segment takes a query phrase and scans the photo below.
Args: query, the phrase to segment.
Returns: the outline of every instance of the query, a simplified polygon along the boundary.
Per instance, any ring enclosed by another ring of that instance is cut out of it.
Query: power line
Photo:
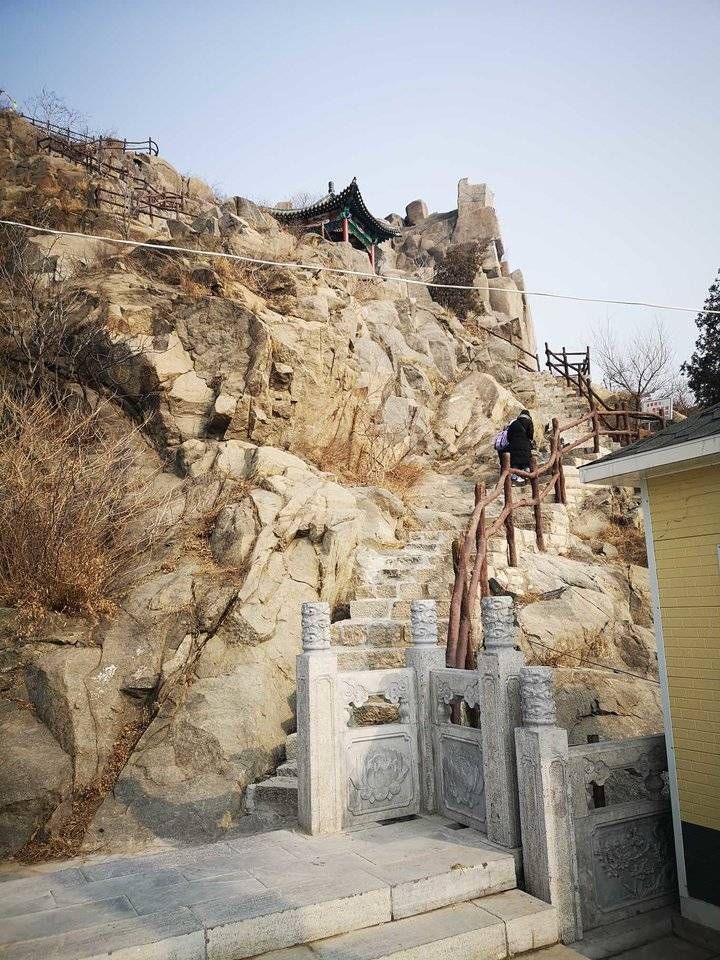
[[[316,273],[323,272],[372,280],[452,290],[468,291],[505,290],[505,287],[437,283],[411,278],[389,276],[316,264],[309,264],[291,261],[278,261],[262,259],[219,251],[190,248],[166,244],[141,242],[85,233],[52,229],[0,218],[0,224],[51,235],[73,237],[140,248],[146,248],[156,251],[173,252],[226,259],[260,266],[302,270]],[[720,310],[708,310],[636,300],[626,300],[586,297],[542,291],[518,290],[521,295],[579,302],[641,307],[697,314],[720,314]]]
[[[580,663],[588,664],[610,672],[624,675],[650,683],[659,685],[659,681],[652,678],[647,677],[607,664],[603,664],[586,658],[570,651],[564,651],[546,644],[540,641],[526,637],[525,639],[531,644],[540,646],[561,656],[567,656],[577,660]]]

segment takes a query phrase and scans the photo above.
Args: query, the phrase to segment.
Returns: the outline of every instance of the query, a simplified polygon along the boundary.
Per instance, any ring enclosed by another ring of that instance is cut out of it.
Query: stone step
[[[409,621],[411,616],[411,600],[398,600],[394,603],[393,610],[393,619],[398,620]],[[449,616],[449,600],[432,598],[436,600],[438,617],[441,618]],[[421,599],[421,597],[417,597],[416,599]]]
[[[405,653],[406,647],[338,646],[332,646],[338,657],[338,668],[343,671],[370,670],[405,667]]]
[[[557,923],[555,909],[519,891],[515,890],[467,902],[460,903],[318,941],[302,946],[279,951],[273,955],[273,960],[346,960],[446,960],[500,960],[535,947],[555,944],[557,940]]]
[[[276,770],[276,776],[283,777],[297,778],[297,759],[289,761],[279,765]]]
[[[402,646],[409,643],[409,627],[398,619],[372,618],[365,619],[350,619],[334,623],[331,628],[331,637],[333,646],[356,646],[385,647]]]
[[[285,747],[286,761],[296,761],[297,757],[297,733],[291,733],[286,738]]]
[[[297,817],[297,798],[298,782],[296,776],[281,776],[277,775],[264,781],[248,785],[245,796],[245,806],[248,813],[271,812],[282,816]]]
[[[393,598],[370,598],[368,599],[351,600],[349,604],[350,610],[350,616],[352,620],[366,620],[370,618],[387,619],[392,619]]]

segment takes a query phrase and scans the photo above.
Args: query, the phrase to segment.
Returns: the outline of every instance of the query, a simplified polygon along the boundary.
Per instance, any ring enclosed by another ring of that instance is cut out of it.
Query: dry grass
[[[110,431],[99,406],[95,411],[79,408],[78,397],[70,396],[57,400],[42,394],[15,394],[7,386],[0,391],[0,605],[19,607],[32,622],[51,612],[97,616],[112,614],[131,571],[138,569],[138,554],[150,547],[158,527],[148,521],[161,505],[151,497],[152,477],[141,461],[137,431]]]
[[[608,658],[612,651],[612,639],[602,630],[583,630],[583,637],[578,643],[562,648],[556,648],[531,638],[526,638],[532,649],[531,660],[531,665],[538,665],[554,667],[577,667],[584,664],[609,665]]]
[[[100,776],[86,786],[74,792],[70,800],[70,808],[68,814],[53,834],[47,837],[40,836],[34,837],[13,856],[16,861],[26,863],[36,863],[52,860],[71,858],[79,854],[88,827],[105,798],[115,785],[134,748],[151,720],[151,713],[147,709],[140,717],[127,723],[123,726]]]
[[[597,539],[616,547],[620,557],[624,562],[646,567],[648,562],[645,538],[644,534],[634,526],[611,522],[600,532]]]
[[[426,473],[426,466],[417,460],[397,456],[390,441],[383,441],[369,433],[359,437],[344,441],[332,441],[320,447],[304,443],[297,443],[292,450],[295,454],[312,463],[324,472],[333,474],[344,484],[356,486],[380,486],[403,497],[414,488]]]

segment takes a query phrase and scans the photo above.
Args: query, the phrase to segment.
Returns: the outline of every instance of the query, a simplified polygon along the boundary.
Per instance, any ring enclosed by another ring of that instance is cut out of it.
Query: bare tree
[[[43,87],[40,92],[27,101],[26,108],[29,114],[35,118],[49,124],[67,128],[74,128],[85,133],[87,129],[87,119],[81,112],[69,106],[66,101],[53,90]]]
[[[626,394],[632,399],[635,409],[640,410],[643,400],[670,393],[677,376],[677,364],[666,332],[661,322],[657,321],[650,330],[635,329],[625,336],[620,336],[609,322],[593,332],[595,355],[602,371],[605,385],[608,389]]]

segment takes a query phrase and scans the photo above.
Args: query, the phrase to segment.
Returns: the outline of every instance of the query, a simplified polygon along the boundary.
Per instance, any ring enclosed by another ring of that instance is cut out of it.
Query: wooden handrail
[[[472,668],[474,655],[471,635],[473,607],[479,591],[482,597],[488,596],[487,557],[489,540],[504,527],[510,566],[517,566],[513,513],[520,509],[533,508],[536,543],[539,551],[544,553],[545,547],[542,513],[542,505],[552,492],[557,503],[567,504],[563,461],[571,452],[593,440],[594,448],[599,451],[599,437],[632,437],[638,433],[627,426],[601,429],[599,412],[592,408],[589,413],[563,423],[553,418],[550,440],[550,458],[540,466],[534,456],[530,471],[510,467],[510,454],[502,453],[500,477],[494,487],[488,492],[483,484],[477,485],[475,491],[475,505],[462,541],[454,541],[455,579],[451,595],[446,660],[448,666]],[[530,482],[531,496],[513,500],[512,475],[526,479]],[[608,416],[626,421],[628,417],[642,418],[647,416],[640,411],[608,410]],[[570,442],[563,443],[563,434],[588,422],[592,428]],[[505,499],[500,513],[488,524],[486,518],[487,507],[501,497]],[[468,566],[474,549],[475,556],[469,578]],[[544,485],[539,481],[549,475]]]
[[[491,328],[483,327],[482,329],[493,336],[509,344],[522,353],[534,360],[536,364],[536,370],[529,367],[520,360],[516,358],[516,363],[531,372],[539,372],[541,368],[539,358],[539,354],[534,354],[514,341],[512,338],[506,337]]]

